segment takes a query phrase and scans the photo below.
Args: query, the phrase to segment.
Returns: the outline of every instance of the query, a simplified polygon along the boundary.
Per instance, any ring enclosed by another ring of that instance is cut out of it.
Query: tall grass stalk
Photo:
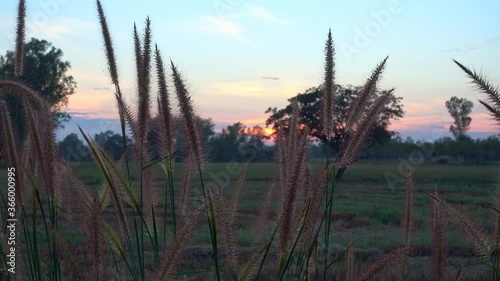
[[[203,163],[203,155],[201,142],[199,136],[199,132],[196,127],[195,116],[189,93],[181,76],[173,62],[171,60],[171,68],[174,85],[179,103],[179,107],[183,120],[185,134],[188,140],[191,152],[194,158],[203,194],[204,202],[207,208],[206,213],[209,226],[212,247],[214,255],[215,271],[217,280],[220,280],[220,272],[218,252],[216,233],[214,233],[216,226],[214,225],[215,221],[210,219],[208,205],[208,197],[202,173]]]

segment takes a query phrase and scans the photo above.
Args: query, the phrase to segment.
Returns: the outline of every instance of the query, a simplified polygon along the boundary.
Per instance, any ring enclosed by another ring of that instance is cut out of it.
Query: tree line
[[[335,155],[348,135],[346,127],[351,106],[362,90],[361,87],[335,84],[333,88],[335,97],[332,120],[332,136],[328,140],[328,150],[315,144],[323,137],[317,133],[322,131],[321,117],[322,85],[310,88],[288,99],[288,105],[283,108],[269,107],[265,112],[268,116],[265,126],[272,128],[274,132],[271,136],[265,135],[265,129],[259,126],[248,127],[239,121],[216,132],[213,120],[197,117],[198,127],[201,133],[202,142],[206,147],[208,161],[217,162],[266,162],[275,160],[274,134],[279,130],[283,130],[286,136],[292,116],[295,103],[299,111],[299,124],[310,129],[310,159],[324,157],[325,152]],[[394,159],[405,157],[420,145],[425,145],[434,147],[433,159],[439,162],[484,163],[500,161],[500,152],[499,135],[479,140],[471,139],[467,134],[472,120],[469,115],[474,104],[466,99],[453,97],[444,104],[454,121],[449,130],[454,138],[446,137],[431,142],[415,141],[411,139],[404,140],[395,132],[388,129],[391,122],[404,117],[403,99],[395,94],[393,89],[376,89],[375,95],[364,104],[368,108],[380,95],[387,95],[389,100],[378,120],[374,123],[372,132],[367,141],[368,147],[360,157],[368,159]],[[46,41],[34,38],[25,45],[26,58],[25,63],[30,72],[25,73],[20,79],[37,89],[40,93],[52,106],[56,123],[60,128],[72,117],[61,109],[67,105],[69,96],[75,93],[76,81],[67,73],[71,66],[68,61],[64,61],[62,51]],[[90,153],[78,135],[73,133],[65,137],[59,144],[58,152],[68,161],[91,161]],[[125,151],[121,134],[110,130],[93,135],[94,139],[114,160],[120,159]],[[19,143],[25,137],[26,123],[25,117],[21,114],[23,105],[16,95],[6,95],[0,98],[7,102]],[[182,136],[180,119],[176,116],[173,121],[176,154],[172,156],[175,161],[180,161],[187,157],[187,145]],[[14,51],[7,51],[6,56],[0,56],[0,78],[12,77],[14,69]],[[151,128],[147,140],[154,148],[158,138],[159,125],[157,118],[153,118]],[[156,151],[149,151],[154,160],[164,157]],[[5,152],[0,142],[0,155]]]

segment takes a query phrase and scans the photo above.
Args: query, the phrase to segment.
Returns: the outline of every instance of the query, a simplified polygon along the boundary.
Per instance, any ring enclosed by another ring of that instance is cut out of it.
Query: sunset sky
[[[331,27],[336,49],[336,82],[340,84],[362,85],[375,66],[386,56],[390,57],[380,86],[385,89],[395,87],[397,95],[402,97],[406,115],[403,119],[394,122],[390,129],[398,131],[403,135],[421,139],[449,136],[448,130],[451,120],[443,103],[452,96],[470,99],[475,105],[472,114],[471,132],[476,136],[492,135],[497,129],[477,100],[484,97],[471,86],[461,70],[452,62],[452,58],[483,73],[494,85],[500,85],[500,2],[496,0],[484,1],[339,1],[284,1],[211,0],[201,1],[103,1],[115,47],[122,89],[130,103],[135,103],[135,66],[133,53],[132,30],[134,21],[142,31],[147,15],[152,19],[153,38],[166,58],[174,61],[187,79],[198,113],[203,117],[212,119],[218,128],[240,121],[248,126],[263,125],[266,118],[264,111],[270,106],[284,107],[286,99],[322,83],[323,51],[327,33]],[[76,132],[77,123],[91,134],[108,129],[118,131],[116,105],[107,69],[95,4],[95,1],[55,0],[28,1],[28,36],[47,40],[64,51],[64,59],[72,62],[71,72],[78,84],[77,93],[71,96],[67,110],[74,118],[58,136],[63,137],[70,132]],[[4,1],[0,14],[0,55],[13,48],[17,1]]]

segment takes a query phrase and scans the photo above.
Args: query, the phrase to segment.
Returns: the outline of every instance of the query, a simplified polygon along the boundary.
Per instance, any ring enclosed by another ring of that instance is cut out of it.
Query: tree
[[[60,110],[67,105],[69,96],[75,93],[76,85],[73,76],[66,74],[71,67],[70,62],[63,60],[63,52],[45,40],[40,40],[33,38],[29,42],[25,44],[24,73],[18,78],[22,81],[38,92],[42,98],[46,100],[52,107],[56,123],[59,127],[63,127],[62,123],[70,120],[69,114]],[[22,137],[24,134],[26,126],[24,118],[21,99],[16,95],[6,95],[5,97],[11,117],[15,124],[17,136]],[[0,56],[0,78],[8,78],[10,79],[14,77],[14,51],[7,51],[5,56]]]
[[[451,116],[454,120],[454,124],[450,125],[449,129],[456,139],[460,139],[466,137],[466,133],[470,128],[470,124],[472,119],[469,115],[471,112],[473,106],[472,102],[464,98],[458,98],[453,95],[445,104],[447,109]]]
[[[259,126],[255,126],[251,128],[246,127],[243,123],[239,122],[229,125],[211,139],[209,143],[211,160],[215,162],[228,162],[232,161],[237,162],[262,162],[272,160],[273,156],[272,148],[270,148],[265,145],[265,141],[268,137],[264,134],[264,130]]]
[[[94,141],[98,144],[116,160],[120,159],[123,155],[125,151],[123,140],[123,135],[115,133],[111,130],[107,130],[107,131],[99,133],[94,135]],[[127,143],[131,144],[132,140],[128,137]]]
[[[82,140],[79,139],[77,133],[71,133],[65,137],[62,141],[58,143],[59,152],[60,152],[65,160],[69,162],[80,162],[87,161],[91,159],[89,150],[85,145]]]
[[[188,156],[188,146],[187,141],[184,137],[182,120],[180,116],[172,116],[173,138],[175,158],[175,162],[184,159]],[[159,155],[157,148],[159,147],[160,137],[159,133],[160,128],[158,115],[151,119],[151,125],[147,138],[149,143],[149,147],[153,149],[151,152],[153,159],[158,159],[166,155]],[[215,135],[213,121],[209,118],[205,119],[195,115],[195,120],[200,133],[200,136],[202,145],[206,146],[211,138]]]
[[[289,103],[284,109],[268,108],[265,113],[270,115],[266,121],[266,127],[272,125],[275,130],[282,124],[286,131],[292,112],[292,104],[297,99],[300,109],[300,124],[306,125],[310,130],[310,135],[316,138],[321,131],[321,105],[322,97],[321,86],[308,89],[303,93],[289,99]],[[346,137],[345,133],[347,120],[353,104],[361,91],[361,87],[335,85],[335,101],[333,107],[333,133],[334,137],[331,141],[336,152],[340,149],[340,145]],[[376,123],[369,140],[370,145],[377,142],[384,143],[390,139],[394,132],[387,130],[391,120],[396,120],[404,116],[403,106],[401,103],[402,98],[389,93],[389,101]],[[365,104],[366,109],[370,108],[376,98],[389,91],[377,91]]]

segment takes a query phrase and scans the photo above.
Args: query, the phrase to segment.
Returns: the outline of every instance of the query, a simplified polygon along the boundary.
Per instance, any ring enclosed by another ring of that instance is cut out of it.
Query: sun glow
[[[265,127],[264,132],[266,136],[270,136],[276,131],[272,128],[266,128]]]

